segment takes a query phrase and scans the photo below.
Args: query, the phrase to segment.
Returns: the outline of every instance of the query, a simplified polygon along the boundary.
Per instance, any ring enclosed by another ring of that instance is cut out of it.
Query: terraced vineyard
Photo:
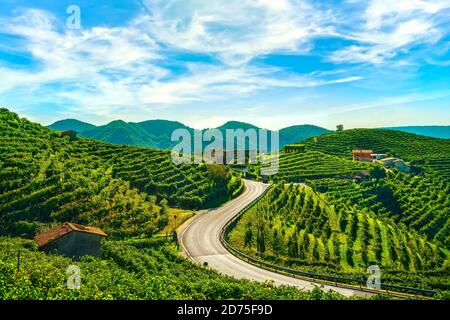
[[[217,204],[230,198],[240,186],[240,179],[223,166],[197,165],[174,165],[170,160],[170,152],[132,147],[112,145],[85,139],[71,141],[67,138],[62,138],[59,133],[22,119],[5,109],[0,109],[0,234],[32,236],[42,227],[55,222],[66,221],[97,225],[114,237],[137,236],[141,235],[150,236],[167,223],[167,204],[182,208],[198,208]]]
[[[308,151],[304,152],[280,153],[280,160],[279,173],[273,178],[277,181],[296,182],[302,182],[308,179],[314,179],[335,177],[357,173],[363,170],[367,170],[370,166],[369,164],[360,162],[354,162],[338,157],[315,151]]]
[[[355,129],[338,132],[324,134],[318,137],[311,138],[303,142],[306,146],[308,150],[314,150],[351,159],[351,151],[354,149],[370,149],[377,153],[389,153],[397,157],[399,157],[430,170],[437,174],[449,177],[449,169],[450,139],[440,139],[422,136],[398,131],[388,130],[360,129]]]
[[[427,237],[428,240],[432,240],[441,244],[446,248],[450,248],[450,231],[449,227],[450,221],[449,213],[450,201],[450,184],[445,180],[434,178],[428,175],[424,177],[414,176],[398,172],[393,172],[377,186],[373,181],[358,184],[348,180],[330,179],[308,180],[309,185],[317,191],[325,193],[327,200],[336,207],[340,208],[346,205],[356,205],[359,210],[368,210],[375,213],[379,217],[389,218],[396,223],[401,223]]]
[[[101,143],[91,140],[82,140],[74,153],[82,152],[89,155],[95,162],[103,164],[111,169],[111,176],[129,182],[131,186],[149,194],[155,195],[159,198],[166,198],[170,205],[183,208],[194,209],[216,206],[225,200],[229,199],[230,195],[239,188],[241,183],[240,179],[224,166],[202,164],[198,165],[174,165],[169,151],[136,147],[130,147]]]
[[[297,185],[276,185],[263,198],[241,217],[237,225],[229,235],[229,241],[237,248],[249,254],[271,262],[303,270],[361,278],[364,271],[369,265],[377,264],[381,266],[383,271],[383,281],[388,283],[445,290],[450,290],[450,283],[448,265],[450,257],[446,249],[429,241],[425,237],[401,224],[397,224],[391,219],[378,216],[373,212],[354,203],[358,202],[351,197],[345,202],[346,197],[340,197],[338,202],[329,201],[332,190],[325,194],[317,193],[310,188]],[[338,182],[332,187],[350,190],[350,181],[332,180]],[[352,193],[343,191],[347,195]]]

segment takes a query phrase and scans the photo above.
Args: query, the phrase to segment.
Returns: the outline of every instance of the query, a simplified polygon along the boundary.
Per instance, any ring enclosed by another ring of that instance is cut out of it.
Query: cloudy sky
[[[177,120],[197,128],[212,127],[231,119],[249,122],[271,129],[307,123],[333,128],[340,122],[347,128],[401,125],[450,124],[450,0],[329,0],[325,1],[299,0],[133,0],[126,1],[74,0],[1,0],[0,5],[0,104],[32,120],[46,124],[65,118],[75,118],[97,124],[104,124],[116,119],[135,121],[159,118]],[[74,5],[80,9],[79,29]]]

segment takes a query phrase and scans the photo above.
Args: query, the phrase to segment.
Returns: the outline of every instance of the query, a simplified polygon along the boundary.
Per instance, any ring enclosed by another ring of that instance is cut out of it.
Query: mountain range
[[[176,121],[164,120],[150,120],[139,122],[126,122],[122,120],[116,120],[104,125],[98,126],[75,119],[59,120],[48,127],[57,130],[73,130],[78,132],[80,136],[84,137],[112,143],[163,149],[171,149],[177,142],[171,141],[172,132],[176,129],[186,129],[192,134],[194,129]],[[333,131],[314,125],[296,125],[280,129],[280,147],[305,140],[312,137]],[[450,126],[407,126],[403,127],[395,127],[381,128],[401,131],[411,133],[438,138],[450,138]],[[258,127],[249,123],[234,121],[230,121],[216,128],[221,131],[224,137],[227,129],[261,129]]]
[[[185,129],[192,133],[195,130],[179,122],[166,120],[151,120],[140,122],[127,122],[120,120],[116,120],[101,126],[97,126],[74,119],[66,119],[54,123],[48,127],[57,130],[73,130],[78,132],[80,136],[117,144],[125,144],[135,146],[139,146],[164,149],[171,149],[177,142],[171,141],[172,132],[176,129]],[[324,128],[312,125],[299,125],[280,129],[280,146],[301,141],[330,131]],[[229,121],[221,126],[214,128],[222,132],[224,138],[227,129],[261,129],[251,124],[237,121]]]

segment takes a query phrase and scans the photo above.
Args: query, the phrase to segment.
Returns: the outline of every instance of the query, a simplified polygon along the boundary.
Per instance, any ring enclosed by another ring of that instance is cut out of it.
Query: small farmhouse
[[[405,163],[402,159],[396,159],[394,162],[394,167],[398,170],[402,172],[409,173],[410,173],[411,169],[409,165]]]
[[[372,159],[375,160],[380,160],[388,157],[388,154],[376,153],[372,153],[374,154],[371,154]]]
[[[339,178],[341,179],[345,179],[352,180],[359,183],[367,180],[370,178],[370,173],[368,172],[370,171],[364,170],[360,172],[355,174],[349,175],[340,176]]]
[[[392,168],[393,166],[394,160],[395,160],[397,159],[393,157],[389,157],[387,158],[381,159],[380,161],[384,166],[386,168]]]
[[[75,141],[77,138],[77,132],[73,130],[65,130],[61,132],[61,136],[64,137],[68,136],[69,137],[71,141]]]
[[[373,152],[372,150],[356,149],[354,150],[352,150],[353,161],[359,161],[368,162],[372,162],[372,156]]]
[[[78,258],[82,256],[89,255],[99,257],[101,252],[101,239],[108,235],[98,228],[71,223],[65,223],[38,235],[35,239],[40,249],[48,253],[55,253],[70,257]]]
[[[286,146],[285,144],[284,150],[286,153],[297,152],[305,152],[305,145],[303,144],[287,144]]]
[[[363,170],[355,175],[354,178],[355,181],[360,182],[368,180],[370,178],[370,174],[368,170]]]
[[[385,168],[392,169],[394,168],[398,170],[403,172],[408,173],[411,171],[410,166],[404,162],[404,160],[392,157],[388,157],[388,158],[381,159],[380,161],[383,165]]]

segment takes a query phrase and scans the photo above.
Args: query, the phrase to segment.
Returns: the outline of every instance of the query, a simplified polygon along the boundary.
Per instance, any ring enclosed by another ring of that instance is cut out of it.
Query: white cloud
[[[317,38],[331,36],[354,41],[354,43],[331,54],[328,58],[335,62],[366,62],[381,64],[391,60],[418,44],[434,44],[446,34],[441,19],[433,19],[450,5],[448,1],[397,0],[393,3],[382,0],[371,0],[360,12],[345,19],[325,4],[304,0],[217,0],[213,1],[193,0],[180,1],[170,0],[143,0],[149,11],[118,27],[96,27],[77,30],[66,30],[64,23],[45,11],[33,9],[23,10],[17,18],[0,19],[0,33],[16,36],[13,44],[0,44],[2,50],[31,56],[34,62],[29,68],[16,68],[6,64],[0,64],[0,91],[2,97],[16,95],[15,101],[37,105],[48,102],[70,106],[69,112],[99,115],[108,119],[138,112],[147,114],[174,104],[190,104],[207,101],[213,105],[218,101],[233,101],[248,97],[255,93],[278,89],[301,89],[360,81],[371,76],[366,69],[317,70],[304,75],[282,69],[254,63],[251,59],[276,53],[317,54],[311,51]],[[198,53],[212,56],[212,62],[194,62],[174,61],[172,53]],[[183,71],[179,73],[170,67],[172,63],[182,65]],[[397,61],[397,65],[408,65],[403,61]]]
[[[231,65],[237,65],[242,64],[257,56],[277,52],[307,52],[310,48],[310,40],[314,37],[332,32],[329,28],[330,18],[327,14],[316,9],[306,1],[300,0],[254,0],[250,1],[232,0],[203,1],[197,0],[178,1],[173,0],[144,0],[151,15],[148,19],[148,28],[152,35],[161,42],[173,47],[191,51],[217,55],[224,62]]]
[[[430,45],[436,44],[443,36],[449,32],[448,25],[441,26],[442,18],[435,17],[437,13],[444,12],[442,16],[449,15],[443,11],[450,8],[450,2],[439,0],[398,0],[394,1],[386,0],[371,0],[369,3],[365,12],[365,23],[349,31],[346,37],[357,42],[357,44],[351,45],[333,53],[330,59],[335,62],[351,62],[356,63],[367,62],[375,64],[380,64],[390,60],[396,57],[401,53],[407,53],[412,47],[425,44]],[[352,19],[349,23],[356,23]]]
[[[302,1],[291,2],[286,0],[277,2],[261,0],[246,2],[239,11],[239,3],[232,0],[228,6],[219,1],[211,8],[198,1],[183,2],[182,8],[178,8],[172,4],[153,3],[153,16],[141,16],[118,28],[95,27],[90,29],[68,30],[48,12],[34,9],[25,10],[16,18],[0,20],[0,31],[18,37],[22,52],[31,55],[36,63],[32,70],[17,69],[6,65],[0,67],[0,93],[14,92],[32,96],[30,103],[37,104],[44,102],[69,104],[72,111],[78,110],[107,117],[119,110],[123,112],[150,109],[157,105],[167,105],[228,98],[244,95],[270,88],[305,88],[360,80],[360,77],[346,77],[327,79],[315,74],[302,76],[286,73],[281,69],[264,66],[253,66],[243,62],[254,56],[281,50],[299,50],[299,44],[307,41],[313,32],[317,32],[317,25],[311,20],[302,21],[307,16],[315,17],[316,11]],[[170,68],[161,66],[167,61],[164,55],[167,46],[182,47],[198,52],[216,53],[228,63],[197,63],[183,64],[188,70],[182,74],[173,74]],[[176,11],[190,8],[179,17]],[[238,64],[229,61],[243,58]],[[164,11],[162,7],[171,7],[169,11]],[[190,13],[193,17],[188,19]]]
[[[450,7],[449,1],[445,0],[398,0],[394,1],[388,0],[371,0],[366,11],[367,27],[369,29],[378,29],[382,28],[387,24],[394,24],[402,19],[408,19],[412,16],[423,15],[431,15]]]

